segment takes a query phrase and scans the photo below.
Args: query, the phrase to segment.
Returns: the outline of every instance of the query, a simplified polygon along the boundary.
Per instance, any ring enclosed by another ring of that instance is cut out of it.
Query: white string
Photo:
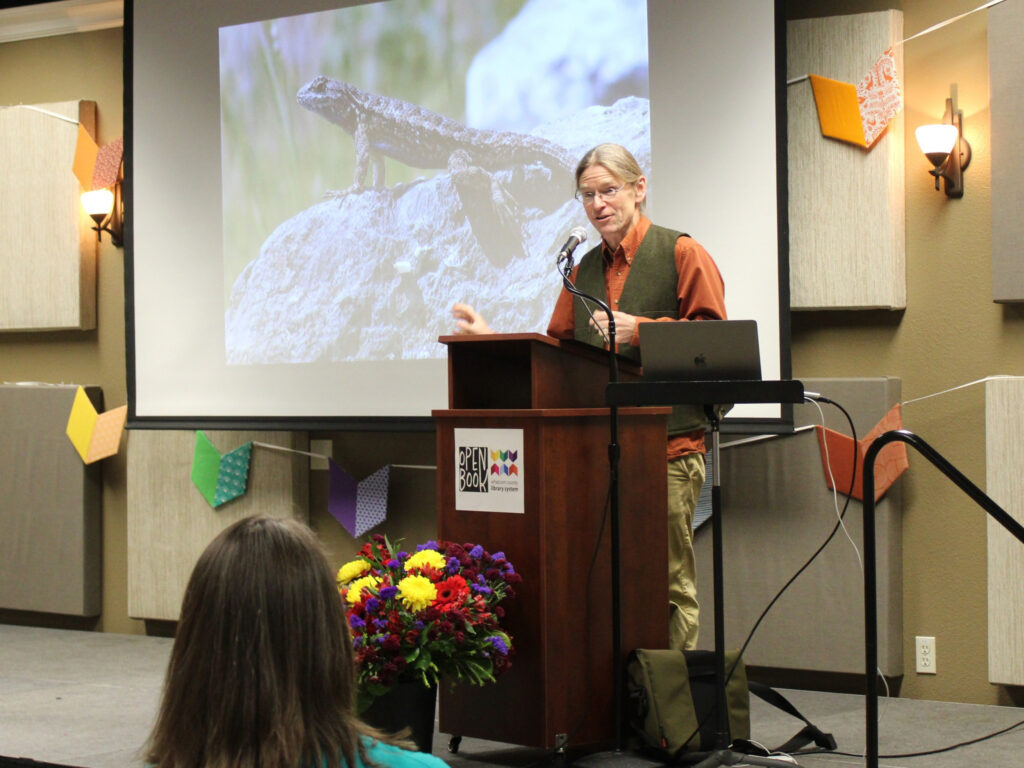
[[[988,0],[990,1],[974,9],[950,18],[936,24],[900,41],[897,45],[902,45],[912,40],[943,28],[979,11],[984,10],[1005,1],[1003,0]],[[787,86],[799,83],[809,79],[809,75],[803,75],[786,81]]]
[[[758,435],[719,444],[719,449],[758,442],[775,439],[802,432],[813,429],[815,425],[812,424],[794,428],[792,433]]]
[[[970,11],[963,13],[931,26],[911,36],[904,39],[901,43],[905,43],[918,37],[920,37],[942,28],[962,19],[979,11],[983,10],[1005,1],[1003,0],[990,0],[990,1]]]
[[[281,452],[291,453],[303,455],[315,458],[320,458],[328,461],[330,457],[323,454],[297,450],[282,446],[255,441],[253,441],[252,445],[264,448]]]
[[[75,125],[79,125],[79,120],[47,110],[41,108],[33,105],[29,105],[19,104],[0,107],[0,109],[19,108],[27,109],[68,122]]]
[[[1021,378],[1016,376],[1006,375],[993,375],[959,385],[937,392],[904,401],[900,404],[904,406],[909,404],[952,392],[989,381],[1008,379]]]
[[[332,457],[319,453],[298,450],[282,446],[255,441],[253,441],[252,445],[281,452],[297,454],[314,458],[318,458],[330,461]],[[436,465],[389,464],[393,468],[409,469],[420,470],[437,470]]]

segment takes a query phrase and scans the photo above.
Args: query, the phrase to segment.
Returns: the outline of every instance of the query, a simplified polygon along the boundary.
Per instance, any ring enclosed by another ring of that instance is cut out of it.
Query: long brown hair
[[[366,761],[359,734],[371,732],[353,714],[354,676],[353,657],[343,609],[330,568],[313,533],[299,522],[265,517],[250,517],[236,522],[215,538],[199,558],[187,585],[157,721],[146,747],[146,761],[159,768],[297,768],[304,765],[355,765],[356,751]]]

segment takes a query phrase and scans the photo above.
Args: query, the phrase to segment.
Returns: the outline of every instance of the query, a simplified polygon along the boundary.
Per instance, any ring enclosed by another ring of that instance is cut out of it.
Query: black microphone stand
[[[613,726],[615,731],[614,750],[620,753],[624,747],[624,728],[623,707],[625,670],[622,659],[621,615],[619,482],[618,405],[612,404],[609,408],[610,436],[608,450],[609,473],[611,574],[613,680]],[[577,289],[569,278],[574,266],[573,256],[569,252],[561,262],[560,271],[565,289],[576,297],[594,302],[608,317],[607,341],[609,356],[609,382],[613,384],[618,381],[618,362],[616,354],[616,332],[613,312],[607,303]]]

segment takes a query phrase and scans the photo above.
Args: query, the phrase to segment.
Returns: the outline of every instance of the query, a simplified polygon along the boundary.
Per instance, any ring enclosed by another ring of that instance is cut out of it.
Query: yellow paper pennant
[[[82,387],[78,387],[66,428],[66,433],[77,451],[84,462],[88,463],[89,449],[94,427],[98,417],[97,412]]]
[[[825,136],[856,144],[862,147],[867,146],[859,106],[857,89],[855,85],[815,75],[809,75],[818,113],[821,132]]]

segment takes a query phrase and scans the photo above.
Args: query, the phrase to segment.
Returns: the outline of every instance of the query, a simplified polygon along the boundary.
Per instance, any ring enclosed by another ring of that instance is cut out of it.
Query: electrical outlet
[[[935,636],[915,636],[916,660],[916,672],[919,674],[937,674],[936,659]]]

